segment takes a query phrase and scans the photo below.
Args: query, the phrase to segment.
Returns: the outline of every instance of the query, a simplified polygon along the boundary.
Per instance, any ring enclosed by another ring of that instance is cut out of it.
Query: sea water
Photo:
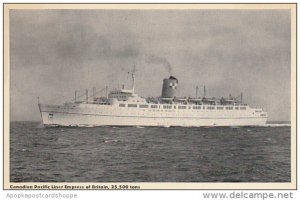
[[[291,128],[287,126],[255,127],[207,127],[203,128],[165,127],[103,127],[83,128],[75,127],[69,128],[63,127],[45,128],[38,122],[10,122],[10,181],[15,182],[290,182],[291,178],[291,136]]]

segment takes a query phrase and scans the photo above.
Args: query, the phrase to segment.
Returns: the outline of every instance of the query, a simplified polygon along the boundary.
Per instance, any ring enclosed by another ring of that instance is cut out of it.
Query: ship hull
[[[244,111],[236,112],[232,111],[216,112],[209,111],[184,113],[185,112],[167,111],[161,110],[157,111],[153,111],[146,109],[142,109],[138,110],[138,108],[126,109],[121,109],[115,106],[84,104],[71,104],[60,106],[50,105],[39,105],[40,110],[43,123],[46,127],[59,126],[74,126],[83,127],[106,126],[161,126],[168,127],[172,126],[195,127],[220,126],[265,126],[268,117],[263,117],[251,111]]]

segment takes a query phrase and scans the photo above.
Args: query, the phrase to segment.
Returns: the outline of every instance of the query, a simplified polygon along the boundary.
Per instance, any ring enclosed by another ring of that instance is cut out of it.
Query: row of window
[[[215,109],[219,110],[223,110],[225,108],[227,110],[233,110],[235,108],[237,110],[246,110],[246,107],[244,106],[240,107],[236,106],[237,107],[228,106],[230,107],[214,106],[192,106],[193,109],[205,109],[205,108],[209,110],[215,110]],[[191,106],[177,106],[179,110],[180,109],[191,109]],[[128,104],[128,107],[132,108],[136,108],[138,107],[137,104]],[[142,104],[138,106],[140,107],[138,108],[149,108],[149,106],[150,105]],[[171,105],[163,105],[163,109],[172,109],[172,107]],[[158,108],[158,105],[151,105],[150,107],[153,108]],[[119,104],[119,107],[126,107],[126,105],[124,104]],[[176,109],[176,104],[173,108]]]
[[[140,108],[148,108],[148,105],[139,105]]]
[[[137,107],[137,104],[128,104],[128,107]]]
[[[170,105],[164,105],[163,108],[166,109],[172,109],[172,106]],[[176,107],[175,105],[174,108]]]

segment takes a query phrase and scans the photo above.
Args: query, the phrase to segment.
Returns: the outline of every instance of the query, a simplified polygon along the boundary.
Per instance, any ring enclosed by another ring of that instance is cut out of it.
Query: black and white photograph
[[[9,184],[60,183],[77,183],[79,189],[86,189],[79,186],[85,183],[105,183],[102,189],[149,189],[143,183],[165,183],[150,188],[165,189],[187,189],[183,183],[195,183],[195,189],[201,189],[203,184],[216,183],[228,184],[237,183],[288,184],[295,188],[295,159],[292,146],[296,112],[295,103],[295,59],[293,49],[295,33],[293,27],[295,4],[284,4],[269,8],[267,4],[262,4],[250,9],[233,7],[207,9],[200,4],[180,5],[139,4],[96,5],[92,8],[78,7],[60,8],[61,7],[14,9],[13,4],[8,13],[8,40],[8,83],[3,82],[9,88],[8,117],[8,178]]]

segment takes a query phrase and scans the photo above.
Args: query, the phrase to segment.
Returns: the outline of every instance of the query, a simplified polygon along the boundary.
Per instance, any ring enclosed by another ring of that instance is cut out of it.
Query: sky
[[[253,107],[260,107],[267,111],[270,121],[290,121],[291,97],[291,41],[290,14],[289,10],[10,10],[10,113],[11,121],[41,121],[37,97],[44,104],[62,104],[73,99],[75,90],[85,90],[94,87],[101,89],[107,86],[111,89],[117,88],[124,84],[127,88],[132,84],[128,72],[136,65],[136,92],[144,97],[161,95],[162,83],[163,79],[173,75],[179,80],[177,96],[195,96],[196,85],[202,88],[205,84],[207,96],[219,98],[238,95],[243,91],[243,101]]]

